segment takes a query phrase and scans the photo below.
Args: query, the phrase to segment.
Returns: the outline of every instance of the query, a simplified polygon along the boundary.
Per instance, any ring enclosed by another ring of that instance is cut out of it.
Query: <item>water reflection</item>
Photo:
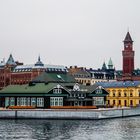
[[[115,119],[109,120],[96,120],[98,121],[93,120],[87,121],[83,120],[0,120],[0,139],[13,140],[15,139],[26,140],[70,140],[99,140],[139,140],[140,138],[140,117],[136,117],[132,118]]]

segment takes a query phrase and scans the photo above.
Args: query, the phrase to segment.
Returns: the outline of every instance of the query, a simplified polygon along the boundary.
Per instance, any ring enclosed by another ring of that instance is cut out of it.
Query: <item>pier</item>
[[[138,108],[116,108],[98,109],[1,109],[0,112],[0,118],[3,119],[88,119],[92,120],[97,119],[103,119],[118,118],[134,116],[139,116],[140,114],[140,107],[136,107]]]

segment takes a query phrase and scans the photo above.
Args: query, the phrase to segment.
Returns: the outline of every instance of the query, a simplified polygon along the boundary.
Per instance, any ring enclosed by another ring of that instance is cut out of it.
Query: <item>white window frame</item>
[[[20,97],[17,97],[17,106],[20,106]]]
[[[93,105],[104,105],[104,97],[93,97]]]
[[[63,97],[50,97],[50,106],[63,106]]]
[[[102,92],[102,89],[97,89],[96,92],[96,94],[102,94],[103,90]]]
[[[15,97],[10,97],[10,106],[15,106]]]
[[[37,98],[37,107],[44,107],[44,98],[40,97],[41,98]]]
[[[27,103],[27,98],[25,97],[21,97],[20,100],[20,105],[22,106],[26,106],[27,105],[26,101]]]
[[[27,106],[30,106],[31,104],[31,98],[29,97],[27,97]]]
[[[33,97],[31,99],[31,106],[36,106],[36,99],[37,98]]]
[[[54,95],[55,93],[58,94],[58,93],[61,94],[62,93],[62,89],[58,88],[57,88],[53,89],[53,91]]]

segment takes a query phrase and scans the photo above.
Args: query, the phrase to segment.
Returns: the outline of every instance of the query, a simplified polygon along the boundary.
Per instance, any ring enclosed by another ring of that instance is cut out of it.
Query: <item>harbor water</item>
[[[0,140],[140,140],[140,117],[128,117],[130,118],[125,118],[98,120],[45,120],[33,119],[29,119],[23,120],[25,119],[13,120],[5,120],[1,119],[0,122]]]

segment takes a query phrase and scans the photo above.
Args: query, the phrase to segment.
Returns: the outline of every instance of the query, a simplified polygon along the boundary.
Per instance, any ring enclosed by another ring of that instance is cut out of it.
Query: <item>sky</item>
[[[94,69],[101,68],[104,61],[107,63],[111,57],[116,69],[122,69],[122,59],[123,41],[126,35],[127,31],[129,31],[134,42],[135,58],[135,68],[140,68],[140,54],[139,56],[140,48],[139,50],[140,42],[140,7],[140,0],[0,0],[0,61],[4,58],[7,60],[11,52],[14,58],[14,59],[24,63],[25,64],[34,64],[37,60],[39,54],[43,63],[48,64],[62,65],[71,66],[75,65]]]

